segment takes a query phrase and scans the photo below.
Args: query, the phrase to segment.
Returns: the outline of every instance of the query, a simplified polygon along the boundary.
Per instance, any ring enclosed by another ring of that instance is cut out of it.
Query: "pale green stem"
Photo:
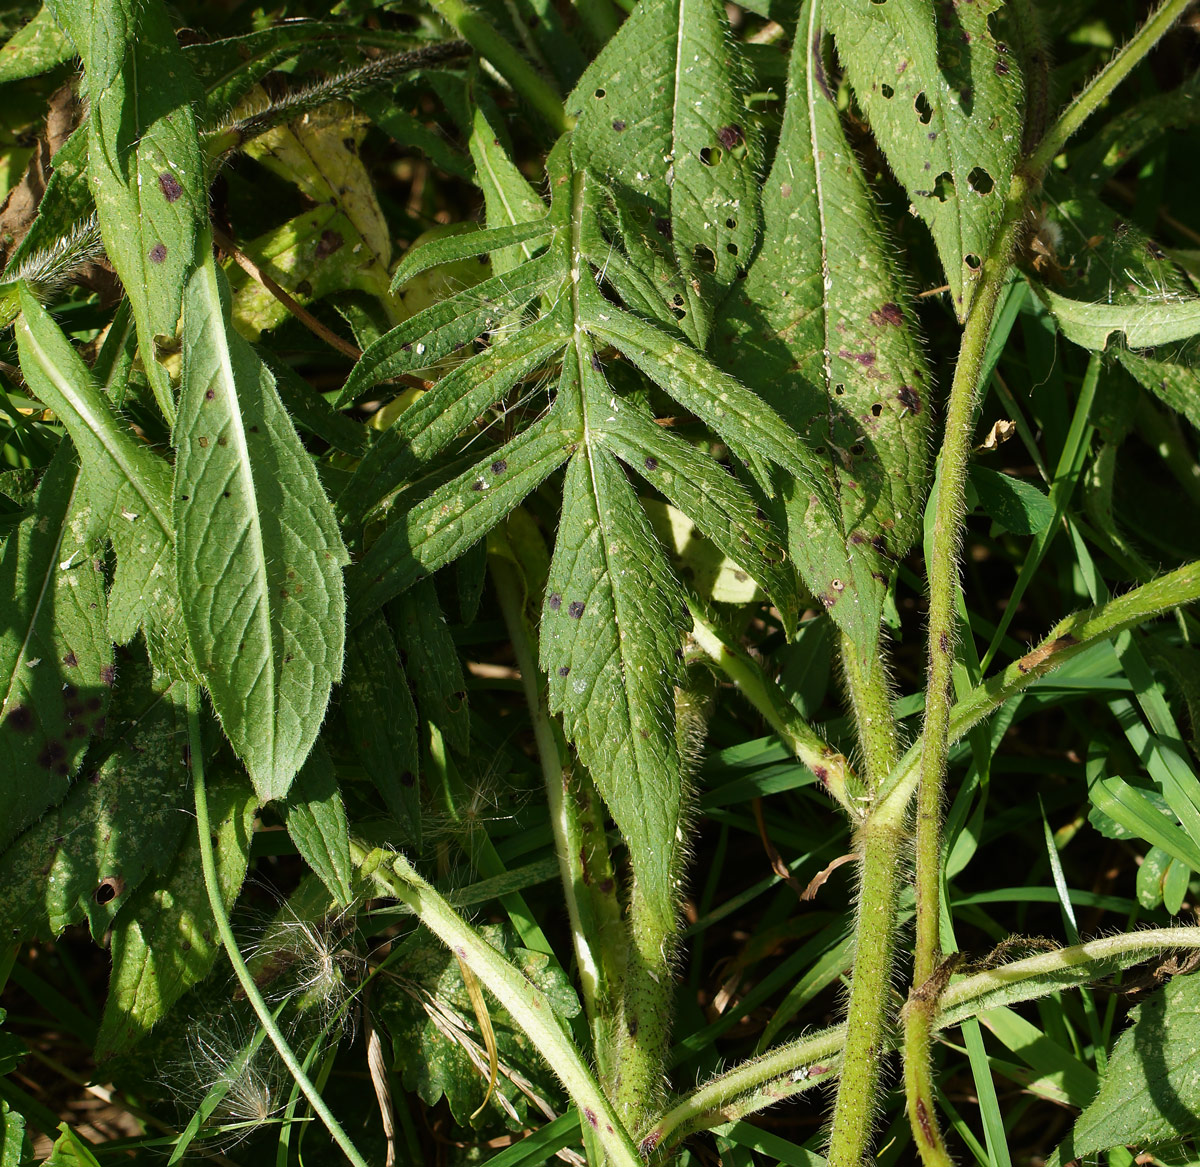
[[[1125,45],[1070,104],[1047,133],[1029,160],[1028,171],[1039,178],[1068,140],[1113,92],[1191,4],[1193,0],[1165,0]]]
[[[839,1025],[798,1039],[750,1061],[745,1062],[692,1091],[654,1123],[639,1142],[640,1151],[647,1156],[654,1152],[661,1158],[689,1134],[765,1108],[829,1081],[840,1065],[846,1027]]]
[[[847,787],[857,785],[847,758],[817,735],[756,661],[743,651],[727,642],[706,617],[700,608],[688,600],[693,620],[692,640],[738,689],[781,739],[794,756],[814,774],[828,793],[853,815],[861,813],[851,802]]]
[[[560,98],[549,84],[496,29],[486,16],[472,8],[462,0],[429,0],[432,6],[481,56],[485,58],[512,87],[522,97],[538,112],[557,135],[571,129],[575,120],[566,115]]]
[[[197,685],[188,684],[186,690],[188,733],[197,827],[203,877],[217,931],[240,985],[258,1018],[296,1084],[346,1157],[356,1167],[367,1167],[366,1162],[328,1107],[287,1042],[265,1002],[240,953],[229,922],[216,870],[203,767],[203,749],[199,726]]]
[[[877,643],[876,651],[865,659],[859,653],[852,638],[843,632],[841,636],[842,660],[848,694],[857,729],[857,736],[864,755],[868,791],[872,794],[892,770],[899,754],[899,736],[892,709],[882,637]]]
[[[544,698],[541,674],[536,663],[524,611],[523,590],[514,567],[503,554],[488,557],[496,593],[521,676],[542,771],[584,1001],[602,1081],[609,1077],[607,1032],[612,1021],[613,999],[623,958],[624,934],[611,863],[602,827],[602,809],[590,804],[585,818],[572,793],[571,773]],[[598,847],[602,854],[591,853]]]
[[[545,994],[474,930],[418,873],[404,857],[376,849],[370,853],[352,840],[352,858],[366,878],[373,880],[383,893],[407,904],[424,924],[465,963],[518,1024],[557,1075],[610,1162],[617,1167],[644,1167],[635,1148],[613,1107],[585,1063]]]

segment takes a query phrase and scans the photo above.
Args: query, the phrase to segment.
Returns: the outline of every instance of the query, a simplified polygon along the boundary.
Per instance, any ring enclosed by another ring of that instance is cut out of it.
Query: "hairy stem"
[[[906,835],[904,824],[906,807],[887,804],[874,808],[857,836],[862,857],[854,966],[846,1028],[846,1044],[830,1136],[828,1159],[831,1167],[858,1167],[867,1160],[873,1136],[873,1119],[878,1107],[883,1060],[892,1043],[890,978],[895,946],[896,920]]]
[[[319,1091],[311,1081],[276,1023],[242,957],[232,932],[221,891],[215,864],[203,764],[203,748],[200,733],[198,707],[198,686],[187,684],[188,733],[197,827],[203,877],[217,931],[240,985],[263,1027],[295,1082],[336,1143],[354,1167],[367,1167],[366,1162],[326,1104]]]
[[[371,878],[383,893],[408,905],[424,924],[463,961],[509,1013],[558,1076],[611,1163],[617,1167],[642,1167],[642,1162],[614,1108],[591,1073],[545,994],[474,930],[413,868],[404,857],[377,850],[370,852],[352,841],[352,857],[366,878]]]
[[[567,906],[584,1002],[602,1082],[610,1077],[608,1034],[612,1023],[613,1001],[624,953],[624,935],[611,862],[602,826],[604,815],[593,790],[590,800],[581,780],[574,779],[547,707],[524,609],[523,587],[513,564],[504,555],[492,554],[488,560],[498,600],[520,672],[544,779],[564,895]]]
[[[1029,160],[1029,172],[1040,177],[1067,141],[1113,92],[1191,4],[1193,0],[1165,0],[1126,44],[1070,104],[1051,127]]]
[[[536,110],[557,135],[571,128],[574,121],[565,114],[561,99],[550,85],[498,31],[489,20],[462,0],[431,0],[432,7],[449,24]]]
[[[882,638],[875,653],[864,660],[859,653],[850,637],[842,633],[842,660],[848,695],[855,721],[858,739],[865,761],[868,792],[872,794],[893,768],[899,755],[899,740],[897,726],[893,715]]]
[[[814,774],[828,793],[850,812],[855,812],[847,790],[848,781],[854,786],[854,774],[846,757],[818,736],[757,662],[746,653],[726,641],[697,605],[688,601],[693,621],[692,640],[738,689],[781,739],[794,756]]]

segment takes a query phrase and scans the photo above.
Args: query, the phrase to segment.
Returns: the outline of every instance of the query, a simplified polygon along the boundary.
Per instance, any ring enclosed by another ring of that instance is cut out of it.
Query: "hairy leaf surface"
[[[313,466],[279,400],[272,377],[247,343],[230,327],[228,295],[214,262],[207,255],[189,282],[184,309],[184,374],[175,436],[177,455],[174,499],[178,532],[178,571],[186,626],[194,660],[223,726],[264,801],[283,797],[316,739],[333,684],[341,674],[345,609],[340,567],[347,561],[336,523]]]
[[[323,744],[317,743],[293,781],[283,805],[283,814],[288,833],[308,867],[319,876],[339,906],[347,907],[352,899],[349,831],[345,812],[332,762]]]
[[[885,3],[827,3],[819,18],[831,29],[854,92],[896,176],[904,186],[914,208],[932,232],[960,321],[966,316],[982,264],[998,227],[1021,143],[1023,86],[1018,64],[1005,43],[994,36],[991,24],[1001,6],[1000,0],[962,4],[947,0],[889,0]]]
[[[824,460],[823,472],[836,496],[840,523],[810,506],[806,494],[796,491],[787,501],[790,549],[811,582],[821,570],[826,580],[814,590],[835,621],[869,652],[873,651],[891,562],[906,554],[917,538],[927,470],[931,413],[930,379],[914,330],[913,317],[870,191],[844,136],[825,76],[818,3],[805,6],[791,56],[788,100],[777,153],[763,192],[764,239],[751,270],[727,300],[714,340],[714,355],[724,367],[743,375]]]
[[[724,12],[717,0],[671,0],[637,7],[584,74],[565,105],[578,120],[571,144],[575,166],[592,171],[612,188],[618,201],[647,222],[654,221],[683,278],[682,330],[703,349],[707,341],[714,303],[749,258],[756,236],[758,142],[741,97],[744,70],[736,45],[729,40]]]

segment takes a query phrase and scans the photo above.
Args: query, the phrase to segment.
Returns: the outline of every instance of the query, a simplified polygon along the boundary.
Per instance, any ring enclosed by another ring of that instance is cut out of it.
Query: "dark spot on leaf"
[[[590,1126],[594,1128],[598,1128],[598,1121],[595,1113],[589,1108],[584,1108],[584,1114],[586,1119]]]
[[[70,668],[74,668],[78,667],[78,659],[74,650],[70,650],[62,659],[64,664]]]
[[[627,1030],[631,1038],[636,1038],[639,1028],[639,1023],[638,1018],[634,1015],[627,1024]]]
[[[570,666],[565,666],[565,665],[558,668],[557,672],[559,677],[565,677],[569,675],[570,671]]]
[[[849,537],[849,542],[854,545],[861,545],[866,541],[866,537],[860,532],[854,532]]]
[[[613,119],[612,126],[613,130],[620,133],[626,129],[626,121],[619,119]]]
[[[99,676],[102,683],[106,686],[111,687],[115,681],[115,667],[110,664],[102,665],[99,671]]]
[[[202,436],[198,437],[199,448],[205,449],[208,447],[209,441],[207,436]]]
[[[211,401],[215,399],[215,390],[210,388],[205,391],[204,397],[206,401]]]
[[[907,385],[903,385],[896,393],[897,398],[905,408],[914,414],[919,414],[922,409],[922,403],[919,395],[915,389]]]
[[[63,764],[67,754],[66,748],[62,742],[55,740],[47,740],[37,757],[37,763],[44,769],[58,771]]]
[[[883,98],[889,100],[894,97],[894,88],[885,83],[880,86],[880,91]]]
[[[639,731],[639,736],[644,740],[649,740],[650,736],[650,732],[644,728],[640,728]]]
[[[167,254],[167,247],[161,242],[155,244],[149,253],[149,258],[152,263],[157,264],[161,264],[165,261]]]
[[[659,464],[657,459],[652,456],[647,456],[644,461],[645,470],[652,472],[656,470]]]
[[[572,618],[577,620],[581,618],[585,609],[585,604],[581,601],[572,601],[568,607],[568,615]]]
[[[738,249],[737,245],[731,242],[726,245],[726,249],[729,254],[734,256],[738,256]]]
[[[740,126],[731,124],[720,128],[717,132],[718,141],[727,150],[733,150],[744,143],[744,134]]]
[[[876,551],[882,555],[887,555],[887,548],[885,539],[880,535],[876,535],[871,540],[871,545]]]
[[[898,326],[902,323],[903,315],[900,306],[894,302],[886,302],[878,311],[870,313],[869,321],[879,327],[888,324]]]
[[[33,719],[31,710],[25,705],[14,705],[5,718],[4,725],[10,726],[15,730],[22,732],[31,732],[33,727]]]
[[[170,203],[177,201],[182,195],[182,187],[174,176],[167,172],[159,174],[158,183],[161,191],[165,199]]]
[[[844,395],[845,391],[845,385],[839,383],[834,386],[834,391],[835,395],[839,396]]]
[[[479,492],[483,490],[485,485],[483,480],[477,479],[472,484],[470,489],[474,492]]]
[[[829,776],[827,768],[818,766],[814,768],[813,773],[823,785],[827,785]]]
[[[400,779],[403,786],[410,788],[415,784],[415,776],[411,770],[406,770],[401,773]]]
[[[125,881],[121,876],[110,876],[101,881],[93,894],[93,900],[100,905],[106,905],[121,895],[124,889]]]
[[[549,598],[548,605],[552,611],[558,611],[561,606],[562,599],[560,594],[556,593],[552,593]]]
[[[882,412],[882,404],[876,401],[871,408],[871,415],[878,418]]]
[[[615,885],[614,881],[610,878],[606,878],[599,886],[599,889],[603,894],[608,895],[613,892]]]
[[[594,97],[597,99],[603,99],[606,95],[606,91],[602,88],[597,88],[594,92]],[[498,141],[496,144],[499,145]]]
[[[1003,59],[997,59],[994,63],[994,72],[999,76],[1007,76],[1011,71],[1009,63]]]
[[[924,1099],[917,1098],[915,1108],[916,1114],[922,1137],[927,1146],[933,1147],[937,1145],[936,1138]]]
[[[507,461],[503,459],[498,459],[491,464],[491,470],[494,475],[499,475],[503,473],[507,470]]]
[[[303,297],[307,297],[311,296],[313,290],[311,282],[305,279],[300,281],[296,286],[295,290],[297,295]]]
[[[673,238],[673,231],[671,223],[667,218],[656,218],[654,225],[655,230],[669,241]]]
[[[602,372],[603,368],[602,364],[597,354],[593,352],[590,357],[590,364],[594,371],[598,372]]]
[[[948,635],[945,631],[939,634],[939,645],[941,652],[945,654],[950,652],[950,640]]]
[[[318,260],[322,260],[333,254],[343,246],[344,240],[341,234],[331,229],[327,229],[322,234],[316,248],[315,255]]]

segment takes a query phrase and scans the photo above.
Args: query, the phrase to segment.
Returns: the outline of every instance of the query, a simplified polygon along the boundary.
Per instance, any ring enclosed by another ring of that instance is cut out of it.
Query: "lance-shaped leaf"
[[[854,92],[891,167],[933,235],[959,319],[965,318],[981,268],[999,224],[1021,142],[1023,85],[1016,59],[992,31],[1002,0],[960,4],[947,0],[889,0],[885,3],[830,3],[823,6],[820,19],[832,30]]]
[[[564,727],[594,779],[628,845],[641,892],[665,921],[670,921],[678,869],[682,774],[675,734],[674,688],[681,678],[680,651],[686,601],[617,460],[605,449],[581,447],[567,470],[562,516],[545,596],[540,637],[541,662],[549,677],[549,707],[564,717]]]
[[[339,906],[346,907],[352,900],[349,832],[345,812],[332,762],[322,743],[318,742],[292,784],[283,805],[283,813],[288,833],[308,867],[318,875]]]
[[[96,1045],[96,1055],[99,1059],[134,1047],[186,992],[209,973],[221,949],[202,872],[198,841],[193,828],[184,840],[171,871],[146,881],[130,896],[111,926],[112,975]],[[226,909],[233,908],[247,871],[254,815],[259,801],[241,772],[233,774],[219,772],[209,779],[208,794],[218,879]]]
[[[161,409],[169,421],[173,415],[173,398],[167,371],[154,357],[155,336],[175,337],[184,285],[196,254],[197,227],[207,219],[207,189],[193,111],[202,97],[161,0],[49,0],[47,5],[83,59],[89,100],[88,135],[88,171],[106,250],[129,296],[135,316],[144,365]]]
[[[169,467],[143,444],[115,416],[107,398],[93,381],[90,371],[58,327],[33,296],[21,288],[22,317],[15,326],[22,370],[31,389],[61,419],[78,450],[91,509],[91,535],[109,535],[117,555],[117,567],[109,597],[109,632],[116,643],[127,643],[142,626],[152,643],[170,646],[177,642],[178,602],[174,571]],[[180,652],[170,652],[176,673],[186,668]]]
[[[789,66],[788,102],[775,159],[763,193],[764,235],[762,247],[744,282],[727,301],[714,337],[714,356],[724,367],[746,379],[819,456],[837,501],[831,515],[809,507],[805,493],[794,493],[787,505],[791,549],[835,621],[872,652],[891,561],[906,554],[918,536],[928,461],[930,417],[929,378],[900,280],[872,195],[843,133],[823,69],[818,4],[813,1],[803,11]],[[823,565],[824,581],[812,577],[812,559]]]
[[[74,48],[57,26],[51,13],[44,6],[0,48],[0,84],[37,76],[74,56]]]
[[[103,724],[114,674],[112,645],[106,628],[104,578],[89,531],[92,526],[74,449],[64,440],[44,475],[27,518],[10,534],[0,555],[0,595],[6,596],[6,617],[0,635],[0,772],[0,847],[8,842],[64,796],[95,728]]]
[[[208,251],[188,283],[184,307],[183,381],[175,437],[177,455],[174,500],[177,529],[177,560],[184,619],[195,663],[223,726],[264,801],[283,797],[313,745],[325,713],[331,687],[341,673],[345,615],[341,570],[346,558],[333,515],[314,468],[279,400],[272,377],[250,347],[230,326],[228,291]]]
[[[707,341],[713,304],[750,257],[756,234],[757,143],[741,97],[743,68],[735,44],[729,40],[723,7],[715,0],[667,0],[637,7],[581,78],[565,107],[578,119],[571,143],[575,166],[605,177],[618,201],[657,226],[684,277],[681,328],[702,348]]]

